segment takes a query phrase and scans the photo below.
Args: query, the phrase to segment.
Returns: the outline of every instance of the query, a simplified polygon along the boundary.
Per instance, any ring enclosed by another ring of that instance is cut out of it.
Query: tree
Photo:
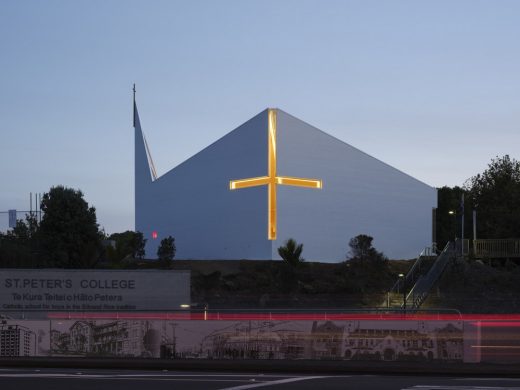
[[[477,212],[477,237],[488,239],[499,238],[520,238],[520,162],[505,155],[504,157],[492,159],[488,167],[484,172],[469,179],[465,184],[465,188]]]
[[[176,251],[175,240],[172,236],[168,236],[168,237],[161,240],[160,245],[157,251],[157,255],[160,261],[162,261],[168,263],[172,261],[175,256]]]
[[[280,256],[286,263],[292,266],[297,266],[301,264],[304,260],[301,256],[303,249],[303,244],[298,245],[294,239],[290,238],[283,245],[278,248],[278,252]]]
[[[349,240],[350,252],[351,254],[350,261],[369,263],[386,263],[387,259],[382,252],[378,252],[372,245],[373,237],[363,234],[361,234]]]
[[[37,219],[35,215],[26,214],[25,221],[21,220],[17,220],[16,226],[12,230],[7,232],[7,236],[12,239],[20,241],[23,243],[29,243],[35,238],[39,228],[39,224]]]
[[[85,268],[92,267],[97,263],[101,250],[101,243],[103,236],[99,230],[94,207],[89,207],[87,202],[83,199],[83,195],[81,191],[61,186],[51,187],[49,192],[44,194],[41,204],[43,215],[38,234],[43,252],[47,265],[68,268]]]
[[[372,246],[373,237],[366,235],[362,234],[353,238],[349,241],[349,245],[351,249],[350,251],[352,255],[352,257],[363,258],[370,256],[375,249]]]
[[[109,247],[107,249],[107,257],[113,262],[119,262],[129,256],[135,259],[142,259],[145,254],[145,245],[147,240],[144,237],[142,232],[126,231],[122,233],[115,233],[109,236],[107,239],[115,241],[115,248]]]
[[[0,267],[38,267],[42,265],[38,255],[38,240],[37,236],[39,225],[35,216],[27,214],[25,220],[18,220],[15,227],[4,234],[0,232]]]

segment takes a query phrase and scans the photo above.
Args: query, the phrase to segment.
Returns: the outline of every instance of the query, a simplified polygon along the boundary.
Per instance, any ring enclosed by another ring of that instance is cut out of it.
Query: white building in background
[[[147,239],[146,256],[154,259],[160,240],[170,235],[175,237],[178,259],[279,259],[277,250],[289,237],[304,244],[303,256],[310,261],[338,262],[344,260],[349,250],[348,241],[361,233],[374,237],[374,246],[392,259],[412,258],[432,242],[432,209],[438,205],[436,189],[376,159],[279,109],[266,109],[217,141],[158,178],[143,134],[137,110],[134,105],[135,149],[135,229],[142,232]]]
[[[25,326],[14,324],[0,324],[0,356],[36,356],[36,334],[31,330]]]

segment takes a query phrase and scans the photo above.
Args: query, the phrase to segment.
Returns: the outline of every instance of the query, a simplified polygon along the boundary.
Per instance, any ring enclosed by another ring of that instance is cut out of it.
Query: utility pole
[[[462,193],[461,198],[461,245],[461,254],[463,257],[464,253],[464,193]]]
[[[437,228],[436,220],[437,208],[432,208],[432,250],[435,254],[437,251],[437,236],[436,232]]]
[[[473,209],[473,253],[475,256],[476,250],[477,231],[477,213],[475,209]]]

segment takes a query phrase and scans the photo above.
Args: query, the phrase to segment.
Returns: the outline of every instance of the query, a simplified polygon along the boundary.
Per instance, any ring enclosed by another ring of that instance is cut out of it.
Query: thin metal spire
[[[155,166],[145,137],[144,134],[141,129],[140,129],[144,144],[147,157],[148,160],[148,164],[153,180],[157,180],[157,174]],[[133,87],[133,125],[135,130],[136,124],[136,118],[137,114],[136,99],[135,100],[136,92],[136,87],[134,82]]]
[[[135,83],[133,85],[133,126],[135,129],[136,123],[136,102],[135,98],[136,94],[136,90]]]

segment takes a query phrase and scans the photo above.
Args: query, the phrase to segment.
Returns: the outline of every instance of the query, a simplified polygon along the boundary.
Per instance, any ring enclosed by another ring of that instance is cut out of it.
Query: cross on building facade
[[[321,189],[323,185],[321,180],[315,179],[298,178],[283,176],[277,176],[276,132],[277,132],[277,109],[268,109],[268,175],[264,176],[230,181],[230,190],[260,186],[264,185],[268,185],[268,240],[276,240],[277,234],[277,212],[276,185],[285,185],[301,187]]]

